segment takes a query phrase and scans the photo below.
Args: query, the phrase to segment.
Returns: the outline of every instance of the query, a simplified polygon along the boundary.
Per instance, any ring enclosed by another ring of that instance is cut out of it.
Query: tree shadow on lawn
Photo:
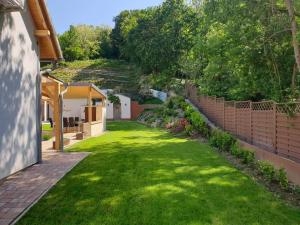
[[[299,210],[285,205],[249,178],[231,166],[222,158],[211,150],[207,145],[192,141],[175,138],[165,132],[155,131],[133,122],[114,126],[112,133],[97,139],[91,139],[82,144],[76,146],[71,150],[82,151],[89,151],[93,153],[81,163],[70,173],[44,198],[23,218],[19,224],[42,224],[46,225],[65,224],[102,224],[155,225],[168,224],[172,225],[201,224],[226,224],[230,225],[259,224],[300,224]],[[123,125],[127,127],[127,133],[121,134],[125,129]],[[124,129],[117,130],[118,127]]]

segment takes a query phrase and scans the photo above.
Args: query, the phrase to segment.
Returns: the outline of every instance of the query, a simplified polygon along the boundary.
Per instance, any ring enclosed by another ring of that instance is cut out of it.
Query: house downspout
[[[65,90],[60,93],[59,95],[59,99],[61,112],[60,117],[61,117],[60,120],[62,121],[61,123],[61,127],[60,131],[61,129],[60,138],[61,140],[60,145],[60,149],[63,153],[64,149],[64,135],[63,128],[64,130],[63,124],[63,105],[64,95],[68,90],[69,84],[67,83],[64,84]]]

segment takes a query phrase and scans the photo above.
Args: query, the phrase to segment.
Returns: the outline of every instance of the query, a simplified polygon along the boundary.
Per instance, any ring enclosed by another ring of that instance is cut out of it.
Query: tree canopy
[[[112,57],[112,51],[110,35],[111,33],[111,28],[103,26],[79,25],[77,26],[70,26],[70,29],[61,35],[60,34],[59,39],[65,59],[68,61],[81,60],[92,59],[96,59],[101,57],[110,58]]]
[[[289,0],[197,0],[165,0],[160,6],[139,10],[125,10],[115,17],[115,27],[111,30],[105,27],[80,26],[72,27],[59,38],[62,45],[65,57],[68,60],[104,57],[112,57],[127,60],[139,66],[149,79],[152,86],[162,89],[169,86],[175,80],[188,79],[196,82],[203,94],[214,95],[228,99],[245,100],[253,100],[272,99],[278,101],[299,98],[300,74],[297,68],[297,48],[300,37],[300,33],[297,27],[300,23],[300,2]]]

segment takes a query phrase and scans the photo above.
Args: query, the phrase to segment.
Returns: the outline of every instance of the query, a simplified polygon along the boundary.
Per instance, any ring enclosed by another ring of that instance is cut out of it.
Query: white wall
[[[126,119],[131,119],[131,99],[129,97],[122,95],[116,94],[116,96],[118,96],[120,100],[121,106],[121,119],[128,120]],[[106,106],[107,110],[107,119],[113,119],[114,112],[113,107],[113,103],[107,100]]]
[[[38,162],[40,139],[40,117],[39,113],[40,107],[40,93],[39,82],[40,78],[39,71],[40,71],[37,41],[34,35],[34,25],[27,5],[25,10],[21,12],[0,12],[0,179],[27,167]]]
[[[84,110],[88,103],[88,100],[86,99],[64,99],[63,104],[63,117],[78,117],[81,119],[85,119],[85,115]]]
[[[120,98],[121,106],[121,119],[131,119],[131,99],[128,97],[121,95],[115,95],[118,96]]]
[[[107,119],[113,119],[113,110],[114,112],[113,107],[113,103],[112,103],[108,100],[107,99],[106,107]]]

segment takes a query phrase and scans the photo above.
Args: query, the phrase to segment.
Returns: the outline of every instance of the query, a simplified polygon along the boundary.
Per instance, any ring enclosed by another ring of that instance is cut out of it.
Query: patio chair
[[[52,118],[49,118],[49,122],[52,129],[53,127],[53,122]]]
[[[69,127],[72,131],[73,132],[74,132],[75,124],[75,122],[74,117],[69,117]]]
[[[77,129],[77,131],[79,131],[80,119],[79,117],[75,117],[75,126]]]
[[[67,118],[63,118],[63,124],[64,132],[68,132],[69,124],[69,123]]]

